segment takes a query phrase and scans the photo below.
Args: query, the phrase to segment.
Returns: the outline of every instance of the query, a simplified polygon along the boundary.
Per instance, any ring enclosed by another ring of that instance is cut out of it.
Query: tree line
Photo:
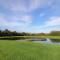
[[[0,30],[0,36],[29,36],[31,34],[29,33],[22,32],[20,33],[21,32],[11,31],[7,29],[3,30]]]
[[[60,31],[52,31],[49,33],[33,33],[21,32],[11,31],[7,29],[3,30],[0,30],[0,36],[60,36]]]

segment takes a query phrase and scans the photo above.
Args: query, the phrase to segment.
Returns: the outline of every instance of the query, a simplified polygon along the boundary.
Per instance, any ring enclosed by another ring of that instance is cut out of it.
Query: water
[[[59,40],[57,39],[52,39],[46,38],[45,41],[41,40],[37,41],[38,40],[31,41],[37,43],[41,43],[52,44],[60,44],[60,38]]]
[[[52,43],[52,41],[51,40],[47,38],[48,39],[42,40],[38,40],[40,41],[35,40],[32,42],[43,43]]]
[[[52,44],[60,44],[60,39],[50,39],[48,38],[44,39],[40,39],[34,38],[32,39],[27,39],[17,40],[15,41],[25,42],[30,41],[36,43],[41,43]]]

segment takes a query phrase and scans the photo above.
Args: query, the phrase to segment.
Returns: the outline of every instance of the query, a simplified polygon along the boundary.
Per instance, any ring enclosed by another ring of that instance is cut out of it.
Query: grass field
[[[3,37],[0,37],[0,40],[14,40],[25,39],[36,38],[45,38],[56,39],[60,39],[60,36],[7,36]]]
[[[38,43],[40,44],[36,43],[28,42],[24,42],[10,41],[6,41],[2,40],[4,41],[0,40],[0,60],[60,60],[60,46],[58,45],[42,44]]]

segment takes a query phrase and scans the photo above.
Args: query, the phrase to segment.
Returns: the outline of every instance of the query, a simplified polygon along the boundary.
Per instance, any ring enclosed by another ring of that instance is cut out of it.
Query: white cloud
[[[46,21],[45,20],[44,24],[39,26],[40,29],[48,29],[49,30],[60,29],[59,27],[60,25],[60,17],[51,17]]]
[[[21,16],[20,19],[22,22],[27,23],[32,23],[32,17],[27,15],[25,16]]]
[[[49,4],[49,0],[30,0],[30,4],[29,9],[30,11],[35,10],[39,8],[41,8],[45,5],[49,5],[48,2]]]
[[[0,18],[0,26],[13,26],[20,25],[19,22],[10,21],[10,22],[5,19],[7,18],[1,17]]]
[[[27,0],[29,1],[21,0],[1,0],[0,3],[1,7],[2,5],[3,7],[8,9],[14,12],[29,12],[37,9],[42,7],[43,6],[48,4],[49,5],[50,5],[49,2],[49,0]]]
[[[26,12],[26,8],[27,8],[25,4],[22,0],[1,0],[0,2],[0,6],[4,6],[3,7],[14,12]]]
[[[2,26],[3,28],[3,26],[11,30],[19,30],[23,31],[24,29],[28,29],[29,26],[32,22],[32,17],[27,15],[23,15],[25,16],[16,17],[10,18],[12,20],[6,20],[8,19],[3,16],[0,17],[0,26]]]
[[[38,26],[35,27],[40,28],[43,29],[41,28],[46,28],[53,27],[60,26],[60,17],[50,17],[49,19],[45,21],[42,25]]]
[[[59,28],[60,24],[60,17],[51,17],[46,21],[45,21],[43,25],[35,26],[33,26],[29,29],[31,30],[33,30],[31,31],[36,33],[37,31],[37,33],[40,32],[45,32],[56,31],[60,31],[60,26]]]
[[[10,13],[12,11],[13,12],[23,13],[23,16],[15,16],[9,19],[8,21],[5,17],[3,17],[2,16],[0,17],[0,24],[1,26],[9,26],[10,27],[16,26],[18,30],[19,29],[20,30],[19,27],[21,27],[22,26],[22,28],[26,29],[26,27],[28,27],[32,23],[32,17],[30,15],[24,15],[26,13],[27,14],[27,12],[30,12],[33,11],[39,8],[42,8],[42,6],[45,6],[46,5],[46,6],[51,6],[51,8],[53,8],[55,12],[55,9],[57,9],[57,6],[54,4],[53,3],[55,0],[0,0],[0,6],[7,10],[7,11],[10,10]],[[60,17],[55,17],[54,18],[52,17],[52,18],[49,18],[49,20],[44,23],[42,26],[34,27],[32,28],[33,30],[39,29],[37,31],[41,29],[46,28],[51,26],[52,27],[52,26],[57,26],[57,25],[60,25]],[[44,16],[45,14],[43,13],[40,14],[40,17]],[[21,15],[21,14],[18,14]],[[54,6],[52,7],[52,6]],[[56,8],[55,7],[56,6]],[[10,20],[10,19],[12,19]],[[57,0],[56,1],[57,1]],[[12,14],[13,14],[13,13]],[[17,15],[17,14],[16,15]],[[9,22],[10,21],[10,22]],[[16,29],[16,28],[15,28]],[[34,29],[33,28],[34,28]],[[53,28],[52,29],[53,29]]]
[[[46,20],[45,25],[46,27],[51,26],[55,26],[60,25],[60,17],[51,17],[47,22]]]

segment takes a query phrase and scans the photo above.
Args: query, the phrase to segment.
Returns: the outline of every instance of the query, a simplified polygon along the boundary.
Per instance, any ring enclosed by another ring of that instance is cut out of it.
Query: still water
[[[38,43],[42,43],[53,44],[60,44],[60,39],[51,39],[47,38],[43,40],[42,39],[40,40],[33,40],[32,42]]]
[[[41,43],[52,44],[60,44],[60,39],[50,39],[48,38],[44,39],[40,39],[35,38],[31,39],[27,39],[17,40],[15,41],[26,42],[28,41],[36,43]]]

